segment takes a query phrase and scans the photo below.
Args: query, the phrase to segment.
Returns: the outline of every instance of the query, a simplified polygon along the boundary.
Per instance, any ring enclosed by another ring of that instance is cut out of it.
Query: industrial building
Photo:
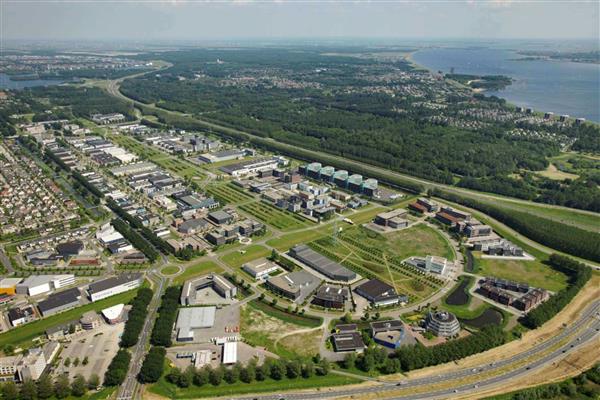
[[[241,162],[221,167],[220,170],[234,177],[238,177],[257,173],[261,171],[272,170],[278,167],[281,162],[282,164],[282,158],[278,157],[272,158],[260,158]]]
[[[35,320],[35,312],[32,306],[25,307],[18,307],[12,308],[8,310],[7,315],[9,321],[13,327],[15,327],[29,322]]]
[[[122,322],[124,318],[124,304],[118,304],[111,307],[101,310],[101,313],[107,323],[112,324],[116,324]]]
[[[356,287],[355,292],[370,301],[373,306],[384,306],[396,304],[403,302],[407,302],[408,298],[405,296],[401,296],[397,294],[395,289],[390,285],[377,279],[372,279]]]
[[[389,320],[387,321],[379,321],[370,323],[370,332],[372,337],[375,342],[383,346],[393,349],[400,347],[405,336],[404,324],[399,320]]]
[[[349,293],[347,289],[342,287],[333,286],[328,284],[325,284],[318,289],[313,298],[311,302],[316,305],[322,307],[326,308],[343,309],[345,305],[346,300],[348,299]]]
[[[222,362],[224,365],[228,365],[235,364],[237,361],[237,342],[226,342],[223,344],[222,357]]]
[[[403,209],[396,209],[394,210],[378,214],[375,218],[374,222],[379,225],[395,229],[403,228],[408,226],[408,220],[402,217],[407,215],[407,210]]]
[[[203,276],[186,281],[183,287],[180,299],[181,305],[185,306],[203,304],[197,296],[198,291],[205,288],[211,288],[222,297],[226,299],[233,299],[237,293],[237,287],[222,276],[217,274],[210,274]]]
[[[213,326],[215,321],[216,307],[213,306],[209,307],[198,307],[180,308],[176,323],[177,341],[194,341],[194,329],[210,328]]]
[[[321,282],[321,280],[315,276],[303,270],[293,272],[269,278],[265,283],[267,288],[276,293],[294,300],[299,300],[304,298],[310,294]]]
[[[354,331],[352,332],[346,332],[333,334],[331,337],[334,348],[336,352],[347,352],[349,351],[360,352],[364,351],[365,345],[362,336],[359,332]]]
[[[449,312],[445,311],[437,311],[435,312],[429,312],[427,316],[425,321],[426,329],[433,333],[437,336],[444,337],[450,337],[456,335],[460,332],[460,324],[455,315]]]
[[[24,279],[22,278],[4,278],[0,280],[0,294],[11,295],[17,294],[16,293],[16,286]]]
[[[276,264],[264,258],[260,258],[243,264],[242,269],[254,278],[254,279],[259,280],[263,279],[267,277],[272,273],[280,269]]]
[[[318,272],[333,280],[348,282],[356,278],[356,273],[350,270],[336,262],[316,252],[306,245],[297,245],[290,250],[290,255],[305,264],[314,269]]]
[[[32,275],[26,278],[20,283],[16,285],[16,294],[26,294],[30,296],[34,296],[47,293],[51,291],[75,284],[75,275],[71,274],[66,274],[62,275]]]
[[[121,293],[134,289],[140,286],[143,281],[143,274],[139,273],[126,273],[90,284],[87,291],[90,299],[93,302],[99,300]]]
[[[72,288],[67,290],[49,295],[47,299],[39,302],[38,304],[38,308],[41,314],[45,317],[76,307],[80,305],[81,294],[78,288]]]

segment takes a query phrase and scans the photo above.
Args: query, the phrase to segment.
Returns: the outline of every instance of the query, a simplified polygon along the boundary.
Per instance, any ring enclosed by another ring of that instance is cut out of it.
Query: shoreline
[[[506,105],[514,108],[519,107],[527,108],[531,107],[534,111],[533,115],[541,115],[541,116],[550,111],[537,109],[532,105],[526,105],[520,106],[513,102],[516,100],[510,100],[501,95],[502,89],[498,90],[491,90],[497,94],[492,95],[505,100]],[[437,71],[435,71],[430,68],[416,62],[413,57],[414,54],[425,49],[419,49],[406,54],[404,58],[409,64],[419,70],[423,70],[437,74]],[[487,89],[479,88],[473,88],[456,81],[452,81],[469,89],[476,94],[485,94],[490,92]],[[600,120],[597,121],[586,118],[584,124],[600,125]],[[574,122],[577,117],[571,115],[568,119]],[[515,77],[506,75],[514,81],[515,81]],[[592,63],[584,63],[586,64],[597,65]],[[443,72],[443,76],[448,73]],[[561,113],[557,113],[559,116]]]

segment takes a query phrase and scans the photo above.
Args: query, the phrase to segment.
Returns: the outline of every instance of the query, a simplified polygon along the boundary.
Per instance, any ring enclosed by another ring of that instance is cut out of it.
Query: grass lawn
[[[184,281],[194,276],[199,275],[206,274],[212,272],[221,272],[222,268],[215,263],[211,261],[204,261],[184,268],[184,272],[173,279],[173,285],[183,284]]]
[[[249,194],[244,192],[243,189],[235,187],[232,183],[214,183],[206,187],[206,192],[210,194],[216,198],[221,200],[228,204],[237,204],[250,201],[254,198]]]
[[[481,258],[481,252],[473,252],[478,275],[489,276],[521,282],[526,282],[533,286],[543,288],[555,292],[566,287],[567,281],[566,275],[554,270],[536,259],[532,261],[512,260],[487,259]]]
[[[260,382],[255,382],[248,384],[240,382],[232,384],[228,384],[224,383],[219,386],[205,385],[201,387],[193,386],[183,389],[177,387],[167,382],[163,377],[155,384],[149,387],[150,392],[172,399],[185,399],[237,395],[266,392],[278,392],[288,390],[293,390],[313,388],[327,387],[359,383],[360,381],[356,379],[333,374],[325,376],[314,376],[308,379],[300,378],[292,380],[285,378],[278,381],[270,379]]]
[[[162,267],[161,273],[165,275],[171,275],[176,274],[179,270],[180,269],[176,266],[174,266],[170,265],[172,266],[167,266],[163,268]]]
[[[7,344],[12,344],[16,347],[24,345],[33,339],[41,335],[49,328],[80,318],[82,314],[88,311],[98,311],[120,303],[127,303],[136,296],[137,290],[133,290],[119,294],[54,315],[38,320],[23,325],[4,333],[0,334],[0,348],[2,348]]]
[[[312,225],[313,223],[299,215],[286,211],[282,210],[261,201],[254,202],[242,205],[239,208],[243,211],[264,222],[280,230],[285,231],[295,230]]]
[[[396,255],[403,259],[413,256],[420,256],[433,255],[445,257],[449,260],[454,260],[455,256],[451,246],[446,240],[442,234],[435,229],[423,224],[417,224],[415,226],[385,235],[388,242],[388,246],[393,252]]]
[[[226,263],[232,267],[239,267],[245,263],[252,260],[263,257],[269,256],[272,252],[267,248],[260,245],[249,245],[238,250],[227,254],[221,257],[221,260]]]

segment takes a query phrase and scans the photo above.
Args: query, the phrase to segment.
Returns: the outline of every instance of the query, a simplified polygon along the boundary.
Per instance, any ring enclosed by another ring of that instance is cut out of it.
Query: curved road
[[[497,362],[430,376],[393,382],[382,382],[377,385],[336,390],[326,392],[322,390],[309,393],[297,393],[291,392],[280,394],[257,395],[253,396],[227,397],[232,399],[247,400],[253,399],[264,400],[279,400],[318,399],[356,396],[377,393],[383,398],[412,400],[423,399],[442,398],[458,394],[475,393],[479,390],[492,388],[502,384],[508,385],[513,379],[526,375],[543,366],[549,365],[586,344],[593,342],[600,344],[600,299],[588,306],[579,319],[548,340],[541,343],[521,353]],[[412,388],[423,388],[447,382],[449,386],[445,389],[426,390],[418,394],[394,395],[394,391]],[[484,375],[475,384],[451,383],[459,379],[475,378],[479,375]],[[495,371],[499,372],[489,377],[484,376]],[[524,364],[510,368],[515,362]],[[499,371],[506,368],[507,372]]]

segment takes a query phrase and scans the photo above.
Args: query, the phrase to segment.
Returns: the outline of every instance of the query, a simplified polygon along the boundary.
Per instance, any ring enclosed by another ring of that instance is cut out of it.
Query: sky
[[[521,38],[550,39],[568,39],[583,38],[600,40],[600,1],[510,0],[433,1],[375,0],[285,1],[222,0],[216,1],[168,0],[0,0],[1,22],[0,33],[3,40],[25,39],[44,40],[132,40],[136,41],[177,40],[272,39],[318,38],[333,39],[362,38],[432,39],[437,38],[499,39]]]

